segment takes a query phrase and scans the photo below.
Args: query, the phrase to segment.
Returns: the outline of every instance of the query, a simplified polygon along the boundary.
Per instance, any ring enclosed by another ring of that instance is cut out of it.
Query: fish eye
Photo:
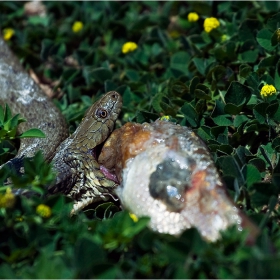
[[[106,118],[108,114],[107,110],[103,109],[104,108],[99,108],[96,112],[96,116],[102,118]]]

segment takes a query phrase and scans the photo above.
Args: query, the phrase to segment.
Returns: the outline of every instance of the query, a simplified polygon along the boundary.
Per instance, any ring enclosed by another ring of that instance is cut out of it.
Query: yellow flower
[[[48,218],[50,217],[52,213],[51,212],[51,208],[48,206],[43,204],[39,204],[41,205],[38,205],[36,209],[36,213],[40,215],[40,216],[44,218]]]
[[[122,47],[122,53],[125,53],[123,54],[130,52],[131,52],[137,49],[137,47],[138,47],[136,43],[132,42],[129,42],[125,43]]]
[[[221,36],[221,42],[224,42],[228,40],[229,38],[229,36],[225,34]]]
[[[10,28],[5,28],[3,31],[3,39],[6,41],[10,40],[15,33],[14,29]]]
[[[272,85],[264,85],[261,90],[260,95],[261,93],[261,96],[265,97],[270,96],[276,93],[276,88]]]
[[[210,18],[206,18],[204,22],[204,29],[208,34],[211,30],[215,29],[220,26],[220,23],[217,18],[212,17]]]
[[[199,15],[197,13],[193,12],[192,12],[188,14],[188,21],[191,22],[195,22],[199,19]]]
[[[0,207],[3,208],[12,208],[14,205],[16,199],[14,194],[12,193],[11,188],[7,188],[5,194],[0,194]]]
[[[72,26],[72,30],[75,34],[76,33],[82,30],[83,28],[83,23],[80,21],[75,21],[73,25]]]
[[[165,121],[169,121],[170,119],[171,118],[167,115],[163,116],[159,119]]]
[[[138,218],[135,214],[129,213],[130,218],[135,222],[139,221],[138,220]]]

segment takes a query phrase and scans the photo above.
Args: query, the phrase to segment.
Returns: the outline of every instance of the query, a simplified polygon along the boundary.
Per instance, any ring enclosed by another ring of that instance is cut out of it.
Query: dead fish
[[[98,160],[106,169],[108,174],[115,174],[120,184],[116,191],[123,206],[138,217],[146,216],[150,217],[150,225],[151,229],[160,233],[166,233],[174,235],[178,235],[188,228],[195,227],[206,240],[215,241],[220,238],[220,232],[235,224],[240,232],[247,228],[250,232],[247,242],[252,243],[255,239],[259,230],[240,210],[229,197],[209,151],[204,142],[189,128],[166,121],[158,120],[152,123],[139,124],[135,123],[127,123],[122,127],[114,131],[104,145]]]

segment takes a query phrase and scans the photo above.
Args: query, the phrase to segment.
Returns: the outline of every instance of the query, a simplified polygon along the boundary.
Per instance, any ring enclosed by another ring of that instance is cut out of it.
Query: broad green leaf
[[[236,115],[234,119],[234,126],[237,127],[238,127],[243,123],[249,120],[249,118],[245,115]]]
[[[253,112],[255,117],[259,122],[259,123],[263,124],[266,123],[267,118],[266,111],[267,107],[268,109],[269,104],[264,102],[258,104],[254,107]]]
[[[49,23],[49,17],[47,16],[42,17],[40,16],[32,16],[28,17],[28,23],[32,25],[41,25],[45,27],[47,27]]]
[[[172,55],[170,59],[170,67],[174,69],[182,71],[183,73],[187,73],[188,71],[188,66],[190,59],[190,55],[186,52],[181,51]]]
[[[82,271],[87,272],[85,271],[89,270],[93,263],[97,261],[102,261],[105,257],[105,253],[103,249],[98,245],[91,240],[87,238],[81,238],[79,239],[78,239],[75,245],[74,252],[74,259],[75,257],[74,265],[79,269]]]
[[[140,77],[137,71],[136,71],[132,69],[128,69],[127,71],[126,69],[126,76],[127,76],[129,80],[136,82],[139,81]]]
[[[197,126],[199,122],[198,119],[198,115],[196,111],[192,105],[186,102],[184,102],[186,103],[182,106],[181,111],[184,115],[186,119],[191,126],[195,127]]]
[[[239,67],[239,73],[240,77],[242,77],[246,79],[251,73],[252,71],[252,67],[250,65],[246,64],[241,64]]]
[[[241,105],[242,106],[237,106],[231,103],[227,103],[224,108],[224,112],[229,114],[236,115],[240,113],[241,111],[243,106]]]
[[[221,156],[218,160],[219,165],[221,168],[223,172],[223,176],[231,176],[237,178],[239,183],[240,184],[242,185],[245,181],[245,179],[241,171],[240,167],[234,157],[230,156]]]
[[[238,82],[232,82],[229,87],[225,95],[225,102],[228,103],[235,104],[233,105],[239,106],[244,104],[248,102],[251,96],[251,91],[247,86],[243,85]]]
[[[244,166],[242,170],[243,175],[246,179],[246,183],[249,188],[252,184],[262,181],[261,180],[261,176],[259,171],[255,166],[251,164],[248,164]]]
[[[257,40],[260,45],[261,46],[268,51],[270,51],[274,50],[275,46],[274,48],[271,43],[271,39],[273,34],[269,29],[261,29],[257,34],[256,40],[257,38]]]
[[[39,129],[33,128],[32,128],[28,130],[19,135],[19,138],[30,138],[28,137],[33,138],[33,137],[40,138],[44,138],[46,137],[44,133]]]
[[[210,128],[206,126],[202,126],[198,128],[196,132],[198,136],[199,136],[205,141],[210,140],[208,139],[212,139],[212,137],[210,133]]]
[[[266,26],[269,30],[273,32],[280,27],[279,23],[280,21],[280,12],[279,12],[275,14],[268,19]],[[270,2],[269,0],[268,2]]]
[[[255,166],[258,170],[260,172],[264,172],[266,167],[266,165],[264,161],[265,160],[263,160],[259,158],[254,158],[250,160],[249,161],[248,163]]]
[[[271,67],[275,67],[275,66],[277,63],[279,59],[280,58],[276,55],[274,55],[264,58],[260,61],[258,65],[258,69],[263,68]]]
[[[247,63],[255,63],[257,61],[259,54],[259,53],[258,49],[253,49],[255,50],[250,50],[240,53],[238,57],[242,62]]]
[[[259,20],[251,19],[246,18],[241,24],[240,28],[239,29],[239,37],[241,41],[245,42],[245,41],[250,39],[255,40],[255,30],[259,30],[260,29],[262,25],[260,21]]]
[[[222,115],[215,117],[212,118],[216,125],[225,126],[229,126],[233,125],[233,121],[231,116],[226,114],[227,115]]]
[[[195,89],[194,94],[195,92],[195,97],[199,99],[207,100],[211,100],[211,96],[210,96],[204,92],[205,91],[199,89]]]
[[[259,182],[251,185],[249,189],[252,194],[251,195],[251,202],[253,207],[263,207],[263,206],[268,204],[271,197],[273,196],[277,197],[280,190],[278,185],[276,188],[276,186],[270,183],[268,183]]]

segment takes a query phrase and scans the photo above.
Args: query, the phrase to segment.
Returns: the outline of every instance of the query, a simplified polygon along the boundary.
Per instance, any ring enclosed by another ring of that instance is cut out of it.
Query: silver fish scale
[[[191,129],[168,122],[159,120],[153,123],[143,125],[143,129],[151,133],[147,143],[159,143],[155,145],[144,145],[145,149],[134,158],[127,160],[122,172],[122,184],[116,190],[123,206],[138,217],[145,216],[150,217],[150,227],[157,232],[177,235],[187,228],[196,227],[205,239],[212,241],[218,240],[221,231],[234,224],[243,231],[243,222],[247,224],[256,235],[257,228],[245,218],[229,197],[221,180],[210,153],[204,143]]]

